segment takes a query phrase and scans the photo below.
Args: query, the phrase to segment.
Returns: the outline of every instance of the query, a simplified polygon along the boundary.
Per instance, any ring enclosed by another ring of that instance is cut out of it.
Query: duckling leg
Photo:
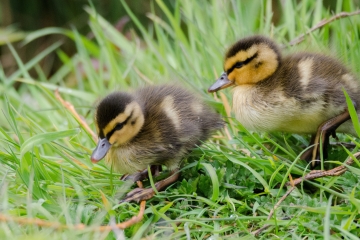
[[[129,192],[124,199],[119,202],[130,202],[132,201],[139,202],[143,200],[147,200],[151,198],[155,195],[155,192],[153,188],[144,189],[142,188],[136,188]],[[175,182],[179,177],[180,176],[179,169],[176,169],[171,171],[171,175],[167,178],[155,183],[155,187],[157,191],[161,191],[162,190],[166,187]]]
[[[316,134],[314,134],[311,136],[310,145],[309,143],[309,148],[301,155],[300,159],[310,162],[312,159],[313,145],[314,147],[315,142]]]
[[[131,181],[135,182],[145,180],[143,179],[147,179],[148,175],[148,170],[146,169],[142,171],[134,174],[128,175],[123,175],[120,179],[120,180],[127,181]],[[149,168],[151,169],[151,173],[154,177],[158,176],[162,168],[160,165],[153,165]]]
[[[318,166],[318,161],[315,161],[320,159],[320,143],[322,146],[322,153],[324,158],[327,158],[327,150],[328,148],[330,135],[334,137],[336,137],[336,129],[343,123],[350,119],[350,115],[348,110],[346,107],[346,110],[341,114],[324,122],[318,127],[317,134],[312,139],[311,145],[313,145],[313,147],[311,148],[303,154],[302,158],[307,160],[311,160],[311,167],[314,168],[317,164]],[[308,158],[311,157],[311,159]]]

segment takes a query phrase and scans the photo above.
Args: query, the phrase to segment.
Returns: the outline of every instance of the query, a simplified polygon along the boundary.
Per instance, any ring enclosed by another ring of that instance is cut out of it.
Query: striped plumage
[[[211,133],[223,126],[223,122],[218,114],[192,93],[182,88],[172,85],[142,87],[131,94],[122,92],[114,92],[103,99],[99,104],[96,111],[95,123],[101,140],[92,155],[92,161],[97,162],[105,156],[106,163],[112,166],[115,171],[125,174],[137,174],[149,166],[156,166],[165,165],[170,171],[174,172],[178,169],[182,159],[187,153],[207,139]]]
[[[338,124],[337,132],[356,134],[347,111],[347,106],[342,89],[345,89],[356,106],[360,106],[360,83],[353,73],[337,60],[326,55],[304,52],[282,56],[278,47],[272,40],[263,36],[252,36],[240,40],[230,47],[225,56],[224,67],[224,73],[209,89],[210,93],[233,85],[233,110],[237,119],[249,130],[272,132],[273,131],[281,131],[295,133],[306,133],[313,134],[318,133],[326,122],[332,119],[331,131],[335,131]]]
[[[182,88],[171,85],[164,85],[160,86],[152,86],[139,89],[132,94],[117,92],[111,94],[106,97],[99,103],[96,113],[96,123],[98,127],[100,138],[104,138],[106,134],[104,130],[109,122],[119,115],[124,115],[124,109],[132,104],[137,103],[142,112],[133,112],[131,117],[128,121],[129,128],[138,121],[143,115],[144,119],[143,126],[135,128],[127,134],[133,137],[122,144],[115,144],[119,139],[130,138],[129,136],[119,134],[118,139],[109,138],[114,146],[110,148],[106,156],[106,161],[113,166],[116,171],[122,173],[134,173],[145,169],[149,165],[165,165],[171,169],[177,168],[182,157],[197,145],[199,145],[208,138],[211,132],[222,127],[222,121],[218,115],[190,92]],[[124,120],[130,115],[125,114]],[[138,132],[133,136],[131,133]]]

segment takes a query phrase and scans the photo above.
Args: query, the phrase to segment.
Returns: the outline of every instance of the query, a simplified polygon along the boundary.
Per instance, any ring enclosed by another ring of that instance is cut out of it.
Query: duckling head
[[[132,95],[121,92],[115,92],[104,98],[98,105],[95,116],[95,124],[99,137],[99,141],[95,149],[92,154],[91,159],[93,163],[100,161],[107,153],[111,147],[118,147],[125,144],[138,134],[144,123],[144,116],[142,108]]]
[[[229,48],[225,56],[224,67],[224,71],[220,77],[208,90],[210,92],[215,92],[219,90],[233,85],[238,86],[255,84],[270,77],[277,69],[280,63],[281,59],[280,53],[275,43],[271,40],[262,36],[253,36],[251,37],[245,38],[238,41]]]

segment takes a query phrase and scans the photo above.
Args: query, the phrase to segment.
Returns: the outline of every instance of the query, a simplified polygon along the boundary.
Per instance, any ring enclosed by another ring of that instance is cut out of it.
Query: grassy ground
[[[264,34],[273,38],[283,45],[286,53],[300,50],[319,51],[338,57],[356,73],[360,72],[359,16],[344,18],[328,24],[306,36],[304,41],[295,46],[288,46],[291,40],[305,32],[320,21],[342,11],[355,11],[354,1],[337,1],[332,11],[322,5],[322,1],[285,1],[276,10],[276,25],[272,23],[273,14],[272,1],[174,1],[176,12],[170,12],[161,0],[154,3],[161,8],[167,19],[161,19],[150,12],[147,16],[156,23],[151,27],[142,26],[124,4],[124,7],[142,35],[131,34],[131,40],[120,33],[91,7],[87,8],[90,28],[94,37],[90,40],[76,31],[52,28],[37,31],[28,35],[26,41],[50,34],[62,34],[72,39],[78,50],[75,56],[67,56],[59,50],[60,43],[56,43],[25,63],[18,59],[19,70],[8,77],[0,70],[0,109],[0,206],[1,212],[0,239],[121,239],[127,237],[137,240],[146,236],[150,239],[201,239],[256,238],[249,233],[267,224],[271,225],[257,237],[264,239],[341,239],[358,239],[360,210],[359,162],[342,176],[323,178],[301,185],[287,197],[270,220],[266,219],[276,203],[288,188],[284,186],[290,176],[302,176],[309,171],[306,163],[297,158],[308,142],[309,136],[275,133],[251,133],[233,119],[225,107],[231,98],[231,92],[226,90],[216,96],[205,92],[222,70],[223,55],[226,47],[239,38],[255,33]],[[100,231],[98,226],[122,222],[138,214],[139,204],[117,203],[130,188],[103,164],[93,165],[88,158],[96,144],[91,136],[59,102],[54,95],[54,90],[59,89],[61,95],[72,104],[94,131],[93,117],[95,101],[115,89],[127,90],[141,85],[176,82],[194,90],[218,110],[228,122],[227,130],[220,132],[185,159],[181,179],[147,203],[144,219],[126,230]],[[46,79],[37,63],[52,50],[57,52],[64,65],[51,78]],[[351,153],[340,147],[333,147],[324,169],[341,164]],[[38,224],[19,224],[14,217],[20,217],[34,223],[35,217],[49,223],[51,227],[43,227]],[[354,136],[339,135],[342,141],[360,143]],[[35,69],[40,77],[33,80],[27,71]],[[87,225],[81,230],[71,227],[80,223]],[[65,225],[70,229],[57,229],[58,224]],[[21,87],[14,89],[14,84],[19,82]],[[9,44],[15,59],[17,54]]]

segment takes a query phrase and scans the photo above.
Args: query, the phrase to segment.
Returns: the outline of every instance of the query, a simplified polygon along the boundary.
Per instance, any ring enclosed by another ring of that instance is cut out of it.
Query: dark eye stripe
[[[235,69],[237,64],[242,64],[243,66],[247,64],[251,61],[256,58],[258,54],[256,53],[251,57],[242,62],[236,62],[231,68],[226,71],[227,75],[228,75]]]
[[[106,134],[106,138],[109,140],[111,136],[112,136],[115,131],[119,130],[125,125],[126,125],[129,120],[132,116],[133,114],[133,110],[130,115],[122,122],[115,125],[115,126],[110,132]]]

